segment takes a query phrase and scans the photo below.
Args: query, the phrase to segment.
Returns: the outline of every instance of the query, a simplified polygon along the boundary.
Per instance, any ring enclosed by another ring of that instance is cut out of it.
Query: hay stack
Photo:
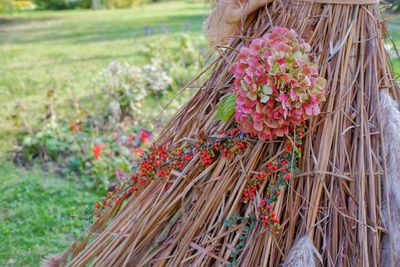
[[[295,29],[311,46],[320,66],[320,74],[327,79],[328,97],[322,108],[322,114],[308,122],[308,131],[304,139],[304,148],[300,171],[273,207],[281,220],[283,230],[281,234],[274,236],[258,225],[250,231],[244,247],[238,258],[238,266],[277,266],[285,262],[294,263],[297,257],[307,264],[319,266],[381,266],[381,243],[386,231],[383,222],[381,207],[389,198],[381,192],[386,183],[387,171],[381,122],[380,91],[385,91],[397,100],[397,94],[388,57],[382,39],[387,27],[381,20],[378,4],[354,5],[330,4],[275,0],[270,4],[246,18],[241,37],[234,40],[219,59],[209,79],[190,102],[172,118],[156,143],[161,145],[180,146],[186,140],[211,135],[221,129],[229,129],[234,123],[233,119],[226,124],[213,120],[219,98],[231,91],[232,77],[228,70],[241,46],[253,38],[261,36],[277,25]],[[90,263],[99,266],[219,266],[229,264],[230,255],[240,236],[240,226],[229,230],[223,222],[235,214],[257,213],[255,201],[245,204],[240,201],[242,191],[248,177],[264,163],[278,152],[281,142],[265,142],[249,140],[246,151],[233,159],[221,158],[204,170],[193,166],[174,179],[173,189],[163,193],[163,184],[155,183],[131,197],[125,203],[107,211],[74,247],[70,266],[82,266]]]

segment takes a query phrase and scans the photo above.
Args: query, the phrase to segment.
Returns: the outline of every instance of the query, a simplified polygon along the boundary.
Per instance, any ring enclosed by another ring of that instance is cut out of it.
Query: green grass
[[[390,36],[393,41],[393,42],[390,40],[386,40],[388,47],[393,47],[393,44],[397,47],[395,48],[400,49],[400,16],[397,14],[387,14],[387,19],[389,23],[389,32]],[[390,54],[392,58],[392,62],[394,71],[398,76],[400,73],[400,63],[399,59],[396,58],[396,54],[394,49],[392,49],[390,53]]]
[[[93,79],[100,69],[107,65],[113,60],[126,61],[134,65],[142,64],[143,60],[141,52],[149,42],[157,42],[160,36],[173,36],[179,34],[186,28],[189,34],[198,36],[201,32],[202,22],[208,11],[206,4],[189,2],[165,2],[149,5],[145,5],[125,10],[103,10],[99,11],[83,10],[52,12],[45,11],[37,12],[26,12],[0,16],[0,105],[2,109],[0,113],[0,138],[4,139],[0,147],[0,152],[10,148],[10,138],[16,130],[6,118],[15,112],[17,102],[21,104],[31,115],[38,114],[38,110],[43,108],[47,90],[54,89],[58,97],[58,108],[70,109],[68,100],[75,98],[84,98],[91,94]],[[152,36],[145,36],[145,28],[150,28]]]
[[[73,113],[74,108],[71,104],[73,99],[78,99],[88,103],[97,101],[90,97],[93,93],[93,79],[100,70],[114,60],[126,61],[133,65],[141,65],[145,60],[142,52],[149,43],[156,43],[165,38],[173,39],[185,29],[189,35],[200,36],[202,22],[208,11],[207,4],[190,2],[163,2],[125,10],[103,10],[99,11],[81,10],[50,12],[44,11],[9,14],[0,16],[0,190],[0,266],[38,266],[45,255],[62,252],[89,222],[93,203],[101,197],[92,192],[84,192],[80,186],[65,179],[36,169],[30,170],[19,169],[7,160],[7,152],[13,148],[13,141],[19,130],[11,123],[10,116],[23,110],[30,122],[42,116],[48,90],[54,90],[56,94],[56,107],[59,116],[66,116]],[[150,29],[153,35],[148,36],[144,34],[145,28]]]
[[[65,180],[36,170],[28,171],[17,169],[9,162],[0,167],[0,240],[0,266],[38,266],[44,256],[50,253],[58,253],[64,250],[83,229],[88,224],[91,217],[92,205],[99,197],[93,193],[84,192],[74,184]]]

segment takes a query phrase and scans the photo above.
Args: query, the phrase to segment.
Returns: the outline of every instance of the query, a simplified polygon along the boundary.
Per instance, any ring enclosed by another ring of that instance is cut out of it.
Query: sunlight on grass
[[[134,65],[139,65],[143,63],[143,58],[141,52],[150,42],[157,42],[159,36],[175,36],[185,31],[189,35],[201,35],[201,26],[208,9],[206,3],[176,2],[166,2],[151,5],[147,5],[125,10],[103,10],[99,11],[81,10],[51,12],[47,11],[19,13],[0,17],[0,36],[0,88],[2,112],[0,119],[0,136],[9,136],[13,134],[13,129],[7,119],[14,111],[18,102],[29,112],[38,113],[38,109],[42,107],[48,90],[53,89],[59,97],[57,106],[64,106],[68,103],[67,99],[87,97],[92,91],[93,78],[99,70],[107,65],[113,60],[126,61]],[[6,147],[10,147],[10,143],[6,142],[0,148],[0,154]]]
[[[6,159],[7,153],[13,149],[13,144],[18,128],[14,126],[10,116],[21,111],[34,121],[44,114],[47,91],[54,90],[56,95],[56,108],[59,116],[68,116],[76,109],[71,104],[76,98],[90,106],[97,100],[93,98],[93,80],[100,70],[115,60],[138,66],[145,62],[144,49],[151,43],[157,43],[164,39],[173,40],[184,32],[197,38],[201,35],[202,22],[208,11],[208,7],[205,3],[181,2],[166,2],[149,5],[145,5],[126,10],[108,10],[94,11],[88,10],[24,12],[0,16],[0,104],[2,108],[0,121],[0,204],[0,266],[38,266],[45,255],[62,252],[91,220],[93,203],[99,200],[103,194],[83,190],[80,184],[59,176],[36,169],[25,170],[15,166]]]

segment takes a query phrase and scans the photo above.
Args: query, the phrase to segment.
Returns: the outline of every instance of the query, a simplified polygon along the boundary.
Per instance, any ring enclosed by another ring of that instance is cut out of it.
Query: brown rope
[[[303,2],[311,2],[329,4],[340,4],[357,5],[376,4],[379,4],[379,0],[300,0]]]

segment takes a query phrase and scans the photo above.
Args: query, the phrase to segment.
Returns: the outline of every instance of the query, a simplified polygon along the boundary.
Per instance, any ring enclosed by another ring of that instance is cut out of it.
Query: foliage
[[[105,0],[105,4],[107,8],[129,8],[134,6],[140,3],[140,0]]]
[[[0,75],[0,104],[2,108],[0,119],[0,203],[0,266],[39,266],[42,259],[49,254],[63,251],[82,230],[91,218],[92,212],[92,204],[104,194],[104,190],[94,193],[82,184],[86,184],[81,176],[73,174],[60,178],[57,164],[53,161],[47,163],[49,171],[44,172],[36,167],[45,168],[38,159],[35,166],[23,169],[6,162],[3,156],[14,147],[13,141],[16,135],[21,142],[28,132],[32,129],[32,137],[39,131],[52,128],[48,120],[43,121],[47,113],[43,110],[48,101],[46,91],[53,88],[57,97],[54,103],[57,119],[57,125],[65,134],[74,135],[68,126],[78,120],[83,121],[85,116],[105,112],[96,105],[103,100],[100,93],[93,99],[91,87],[93,79],[103,67],[108,65],[114,59],[139,65],[151,63],[143,53],[149,43],[156,44],[162,47],[166,41],[170,47],[178,47],[181,36],[178,32],[183,31],[185,23],[190,25],[186,33],[195,37],[197,54],[199,44],[205,44],[204,40],[200,38],[201,22],[208,11],[204,4],[186,1],[177,1],[143,6],[125,10],[104,10],[100,12],[93,12],[86,10],[54,12],[50,11],[20,12],[10,13],[1,18],[6,20],[2,27],[11,29],[6,32],[6,38],[0,38],[0,71],[5,75]],[[153,115],[176,94],[177,82],[172,82],[173,91],[168,90],[162,97],[146,97],[143,106],[143,113]],[[187,89],[184,99],[180,96],[161,118],[165,121],[193,93]],[[143,28],[148,26],[160,29],[161,25],[171,30],[148,36],[143,34]],[[8,119],[21,112],[19,127],[13,125],[14,120]],[[103,149],[99,163],[107,157],[108,146]],[[130,134],[138,133],[141,127],[128,129]],[[183,79],[190,80],[196,72],[191,72]],[[88,146],[87,153],[94,156],[93,147]],[[115,169],[109,171],[113,178],[117,176]],[[22,131],[27,131],[22,136],[18,133]],[[88,182],[87,187],[94,183]]]
[[[92,8],[93,0],[33,0],[39,9],[58,10],[67,9],[71,9],[79,7],[82,8]],[[107,8],[112,8],[110,9],[119,8],[130,8],[140,3],[140,0],[98,0],[99,4]],[[6,0],[1,0],[4,1]]]
[[[232,66],[231,70],[234,75],[234,92],[237,98],[235,118],[239,125],[240,129],[264,140],[270,140],[288,134],[290,129],[301,124],[310,117],[318,115],[320,111],[319,106],[320,102],[325,101],[324,91],[326,82],[324,78],[318,76],[318,68],[311,60],[309,55],[310,47],[304,40],[299,39],[296,32],[283,27],[276,27],[262,38],[254,39],[249,46],[242,47],[237,59],[237,63]]]
[[[53,12],[45,11],[11,13],[2,17],[2,27],[7,30],[6,38],[0,38],[0,71],[5,75],[0,75],[0,104],[2,108],[0,119],[0,135],[2,139],[0,146],[0,153],[11,149],[14,137],[19,130],[7,119],[23,107],[29,115],[29,121],[38,120],[46,100],[46,91],[53,88],[57,93],[56,108],[61,118],[75,116],[75,106],[70,103],[78,100],[84,109],[91,108],[97,101],[93,101],[91,88],[93,79],[101,69],[115,59],[139,65],[151,63],[145,53],[149,43],[163,47],[165,42],[176,52],[185,25],[190,25],[186,29],[186,33],[198,54],[205,45],[204,39],[200,38],[201,22],[208,11],[204,4],[182,1],[184,2],[163,2],[156,5],[146,5],[124,10],[104,10],[98,13],[86,10]],[[160,103],[149,98],[143,108],[145,113],[153,113]],[[144,35],[144,27],[151,27],[157,30],[157,34]],[[179,102],[183,102],[192,95],[194,90],[186,90],[184,98],[180,95]],[[168,92],[161,104],[165,105],[176,93]],[[180,107],[180,103],[173,102],[172,110],[168,109],[169,116],[175,110]],[[195,71],[183,76],[186,81],[191,80]],[[159,31],[162,27],[170,29],[168,31]],[[175,80],[172,87],[177,88]]]
[[[85,112],[81,116],[78,112],[75,118],[61,120],[57,118],[54,109],[54,92],[49,92],[48,104],[46,110],[46,119],[37,126],[27,127],[26,133],[19,136],[17,142],[19,147],[13,160],[20,165],[27,167],[31,166],[35,163],[40,163],[44,169],[54,171],[69,177],[74,177],[75,181],[87,188],[98,190],[105,190],[111,182],[117,179],[120,173],[129,171],[130,163],[137,157],[143,146],[149,142],[152,136],[151,132],[138,128],[144,123],[137,119],[136,125],[124,124],[120,121],[116,121],[115,116],[106,109],[100,109],[89,112]],[[14,117],[15,121],[24,116],[19,114]]]
[[[82,185],[87,188],[98,190],[103,190],[107,188],[111,182],[116,180],[121,172],[128,172],[130,167],[130,163],[137,155],[140,151],[140,147],[148,143],[151,137],[151,133],[143,129],[139,130],[125,130],[125,131],[114,129],[114,132],[110,130],[101,130],[90,124],[89,119],[83,123],[73,123],[68,126],[65,122],[58,125],[47,125],[41,130],[31,135],[27,135],[20,141],[21,149],[17,154],[15,160],[18,163],[24,165],[39,162],[49,169],[74,178],[77,183]]]
[[[389,0],[385,1],[392,5],[390,7],[389,9],[390,11],[398,13],[399,11],[400,13],[400,0]]]
[[[79,7],[82,8],[92,8],[93,0],[80,0],[79,3]],[[99,0],[100,2],[102,1],[100,0]]]
[[[230,259],[231,263],[227,266],[233,266],[237,265],[240,254],[244,248],[251,231],[258,226],[268,228],[274,234],[278,235],[281,231],[280,219],[274,211],[272,206],[278,199],[281,194],[281,190],[287,185],[289,181],[298,171],[298,162],[301,157],[302,145],[302,136],[303,138],[306,126],[302,125],[293,132],[292,140],[287,140],[285,143],[284,151],[277,159],[268,161],[263,169],[247,180],[247,183],[243,191],[242,200],[245,204],[254,201],[258,204],[257,213],[250,213],[245,217],[238,213],[234,217],[226,219],[225,225],[228,229],[235,225],[237,226],[241,225],[242,232],[238,232],[239,236],[238,240],[234,246],[234,250],[230,253]],[[274,179],[276,175],[276,180],[267,188],[262,188],[264,183],[268,180]],[[263,194],[260,195],[261,188],[265,196],[260,198]]]
[[[93,97],[98,104],[89,111],[77,113],[72,117],[64,119],[58,119],[55,110],[55,93],[52,89],[48,94],[45,118],[41,124],[28,127],[24,123],[27,134],[18,137],[18,150],[15,157],[17,163],[24,166],[29,166],[35,163],[40,163],[46,170],[54,170],[63,175],[74,177],[76,181],[91,189],[97,190],[107,188],[111,182],[117,180],[130,171],[131,163],[141,152],[153,135],[151,131],[157,132],[160,125],[152,125],[146,122],[154,120],[155,112],[160,105],[153,106],[150,114],[144,112],[146,99],[162,103],[168,91],[175,92],[172,87],[173,81],[164,68],[169,65],[154,57],[149,63],[139,67],[133,66],[127,63],[121,64],[115,61],[101,70],[94,80],[94,84],[97,90]],[[16,114],[13,119],[26,121],[21,114]],[[148,129],[142,129],[147,124]],[[179,68],[190,66],[187,64]],[[179,69],[178,64],[174,68]],[[193,61],[192,65],[198,63]],[[99,99],[97,95],[103,96]]]
[[[31,9],[31,10],[35,8],[35,6],[31,0],[14,0],[12,3],[14,8],[18,10],[24,10]]]
[[[71,9],[79,7],[81,1],[79,0],[33,0],[35,4],[36,4],[38,9],[61,10],[64,9]]]
[[[132,166],[131,173],[123,177],[118,185],[114,188],[113,192],[109,192],[102,200],[95,205],[95,215],[100,216],[107,208],[119,205],[137,191],[154,182],[162,183],[166,192],[174,182],[175,174],[183,171],[193,163],[197,163],[200,169],[205,169],[214,163],[220,156],[226,158],[232,158],[241,153],[246,147],[245,136],[236,129],[231,129],[229,132],[221,131],[216,135],[210,136],[194,144],[190,143],[181,148],[173,149],[163,146],[152,145],[141,157],[136,160]]]
[[[200,71],[204,64],[204,60],[199,52],[202,47],[197,41],[186,34],[181,34],[174,40],[164,37],[160,38],[159,42],[150,43],[144,48],[142,52],[146,59],[150,61],[154,58],[158,59],[162,67],[173,79],[176,89],[180,88],[185,85],[194,78],[194,76]]]
[[[228,229],[235,225],[244,225],[243,228],[243,233],[239,235],[239,238],[237,243],[235,244],[234,249],[230,254],[229,256],[230,260],[230,263],[225,266],[229,267],[236,266],[238,263],[238,259],[240,256],[240,252],[244,249],[246,242],[249,237],[251,231],[255,228],[257,220],[256,219],[253,213],[250,213],[248,217],[243,217],[239,214],[235,214],[235,216],[226,220],[224,224]]]
[[[3,11],[12,9],[13,5],[11,0],[0,0],[0,11]]]
[[[219,103],[218,109],[216,114],[215,117],[217,120],[228,121],[232,116],[235,112],[236,96],[234,95],[227,95],[229,96],[225,96]]]
[[[148,95],[153,96],[163,94],[170,87],[172,80],[161,67],[160,63],[154,60],[149,64],[147,64],[142,67],[136,67],[132,66],[127,63],[121,64],[115,61],[101,71],[100,75],[96,78],[96,84],[101,90],[110,111],[110,119],[115,123],[119,123],[127,116],[132,116],[135,121],[135,117],[143,116],[142,112],[143,100]]]
[[[95,1],[91,0],[33,0],[35,4],[36,4],[38,9],[47,10],[62,10],[66,9],[85,8],[92,8]],[[97,0],[97,1],[101,6],[103,1],[103,0]]]

